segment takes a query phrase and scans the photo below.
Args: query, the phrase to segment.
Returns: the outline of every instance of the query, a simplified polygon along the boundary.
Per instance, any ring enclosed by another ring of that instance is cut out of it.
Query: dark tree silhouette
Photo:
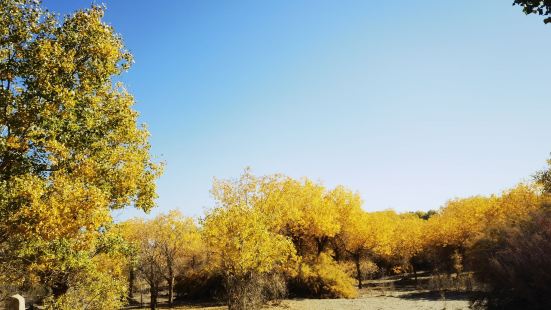
[[[551,15],[551,0],[514,0],[513,5],[518,5],[522,7],[525,14],[537,14],[543,16],[547,16]],[[544,23],[551,23],[551,17],[547,17],[544,19]]]

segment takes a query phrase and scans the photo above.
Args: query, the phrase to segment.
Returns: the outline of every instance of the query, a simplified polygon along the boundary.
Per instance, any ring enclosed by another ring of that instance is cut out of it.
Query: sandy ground
[[[360,293],[360,297],[353,299],[291,299],[283,300],[279,306],[268,306],[264,309],[275,310],[335,310],[346,309],[354,310],[399,309],[413,309],[426,310],[430,309],[441,310],[446,309],[450,310],[469,309],[469,303],[465,295],[449,294],[443,298],[440,294],[432,292],[415,290],[394,290],[382,291],[369,289],[363,289]],[[210,306],[197,304],[193,305],[179,306],[172,309],[186,309],[217,310],[228,309],[223,306]]]
[[[359,297],[352,299],[288,299],[281,301],[279,305],[266,306],[263,310],[334,310],[347,309],[354,310],[401,309],[424,310],[434,309],[435,310],[450,310],[469,309],[468,295],[465,293],[446,291],[447,292],[439,292],[416,289],[414,284],[398,281],[401,279],[400,275],[383,279],[373,280],[369,280],[364,283],[369,287],[359,290]],[[228,308],[217,303],[203,304],[190,304],[182,305],[172,308],[180,310],[185,309],[218,310],[226,309]],[[419,284],[427,282],[432,276],[419,276]],[[163,304],[165,297],[160,297],[161,307],[158,309],[168,309]],[[148,309],[146,306],[142,308],[134,306],[126,309]],[[421,284],[420,287],[426,287]],[[144,299],[145,302],[149,301]]]
[[[371,310],[382,309],[439,309],[437,310],[448,309],[452,310],[459,309],[469,309],[469,301],[462,297],[449,298],[444,299],[437,294],[421,291],[402,291],[398,292],[376,293],[370,292],[366,292],[356,299],[314,299],[292,300],[284,300],[280,306],[274,309],[304,310],[311,309],[328,310],[347,309],[354,310],[367,309]]]

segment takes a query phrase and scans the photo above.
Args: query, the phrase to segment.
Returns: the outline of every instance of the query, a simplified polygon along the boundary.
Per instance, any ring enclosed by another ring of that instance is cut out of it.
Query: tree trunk
[[[360,256],[359,254],[355,254],[353,257],[355,262],[356,270],[356,276],[358,283],[359,290],[360,288],[361,290],[363,286],[362,281],[361,269],[360,262]]]
[[[339,262],[341,259],[341,255],[340,250],[336,247],[335,246],[333,250],[334,254],[333,257],[336,262]]]
[[[317,255],[319,256],[325,249],[327,243],[329,239],[327,236],[322,236],[324,237],[316,238],[317,250]]]
[[[157,305],[158,290],[157,289],[156,285],[152,285],[151,287],[150,285],[150,308],[151,310],[155,310]]]
[[[295,246],[297,253],[297,255],[302,257],[303,255],[303,242],[301,237],[293,235],[292,237],[292,241]]]
[[[417,289],[418,283],[418,279],[417,272],[416,268],[414,264],[412,264],[412,268],[414,276],[415,282],[415,286]]]
[[[131,266],[129,272],[128,295],[129,299],[133,299],[134,295],[133,296],[133,291],[135,276],[134,268],[132,267]]]
[[[174,277],[175,276],[171,275],[168,282],[168,290],[169,288],[168,297],[168,302],[171,309],[173,305],[173,300],[174,282]]]

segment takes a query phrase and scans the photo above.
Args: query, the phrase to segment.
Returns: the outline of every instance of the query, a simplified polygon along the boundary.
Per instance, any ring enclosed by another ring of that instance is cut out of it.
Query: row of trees
[[[541,186],[534,184],[521,184],[498,195],[472,197],[450,200],[440,211],[399,213],[389,211],[365,212],[359,195],[341,186],[331,189],[307,179],[297,180],[281,175],[257,177],[247,171],[237,180],[216,180],[211,193],[218,203],[197,224],[174,211],[149,221],[131,220],[121,224],[127,232],[128,238],[135,246],[138,270],[151,287],[152,296],[156,296],[159,286],[163,283],[168,286],[170,302],[176,277],[181,284],[178,290],[182,298],[207,297],[225,297],[231,310],[255,307],[268,300],[276,299],[288,293],[297,296],[353,298],[357,293],[356,285],[362,289],[364,279],[391,273],[411,273],[415,278],[419,268],[439,273],[460,275],[464,271],[477,271],[480,261],[490,259],[481,255],[480,246],[484,241],[486,245],[497,236],[495,232],[527,220],[546,205],[548,198]],[[543,182],[548,174],[544,171],[540,178]]]
[[[168,300],[171,305],[176,294],[181,298],[225,298],[231,309],[257,308],[266,301],[278,299],[286,295],[320,297],[355,297],[364,279],[392,273],[407,273],[415,276],[419,268],[433,272],[459,275],[464,271],[474,271],[489,292],[496,288],[510,299],[510,288],[499,287],[504,278],[494,276],[517,274],[509,266],[516,266],[526,272],[530,270],[521,259],[530,257],[534,261],[528,266],[538,266],[537,274],[547,273],[543,260],[551,240],[545,238],[546,210],[549,171],[539,173],[539,184],[522,184],[499,195],[471,197],[451,200],[437,212],[414,212],[399,214],[391,210],[371,212],[363,210],[360,195],[341,186],[331,189],[307,179],[297,180],[281,175],[256,177],[247,170],[238,180],[215,180],[212,193],[218,203],[198,222],[175,210],[149,220],[133,219],[120,223],[103,225],[88,242],[93,245],[92,249],[75,250],[76,239],[51,240],[53,244],[39,252],[32,252],[34,261],[28,260],[29,269],[15,273],[29,276],[23,284],[13,282],[20,288],[32,288],[52,308],[71,309],[87,307],[105,309],[122,306],[126,297],[131,297],[138,283],[143,280],[149,288],[152,309],[156,308],[157,298],[162,290],[168,290]],[[502,295],[478,295],[477,305],[504,307]],[[529,280],[516,278],[506,283],[525,283]],[[531,243],[522,244],[524,234],[529,234]],[[2,267],[22,265],[16,260]],[[54,256],[47,251],[51,248],[58,249]],[[493,256],[498,250],[509,255]]]
[[[185,217],[178,211],[172,211],[165,215],[160,215],[152,220],[135,219],[124,222],[118,226],[118,230],[128,243],[131,249],[127,258],[128,281],[130,289],[128,297],[132,297],[134,283],[137,277],[146,281],[150,288],[151,304],[156,304],[160,288],[163,283],[167,283],[169,294],[168,298],[171,305],[173,301],[174,285],[176,276],[183,272],[182,267],[188,264],[193,265],[201,253],[202,244],[199,229],[193,220]]]
[[[330,191],[320,184],[305,179],[299,181],[281,175],[255,177],[248,170],[237,180],[216,180],[212,192],[218,205],[208,212],[197,227],[191,219],[182,218],[176,211],[149,221],[131,220],[121,224],[128,239],[136,248],[137,265],[143,278],[150,284],[152,295],[156,296],[161,280],[168,285],[170,301],[178,256],[181,272],[191,273],[199,280],[211,277],[222,280],[217,290],[200,286],[200,290],[223,291],[231,308],[242,308],[249,304],[257,305],[267,299],[284,295],[288,286],[294,288],[292,293],[321,297],[354,297],[357,293],[350,275],[355,277],[361,287],[364,274],[362,266],[368,257],[393,257],[406,263],[420,250],[421,227],[424,220],[415,214],[399,215],[392,211],[375,212],[369,213],[362,210],[360,196],[340,186]],[[183,274],[189,284],[202,286]],[[171,244],[171,255],[165,250],[167,241]],[[162,225],[169,218],[173,220],[173,225]],[[188,228],[178,230],[175,223]],[[183,240],[195,240],[191,244]]]

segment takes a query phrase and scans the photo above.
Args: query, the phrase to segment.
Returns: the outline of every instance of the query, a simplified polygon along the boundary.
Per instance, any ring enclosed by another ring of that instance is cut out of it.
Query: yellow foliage
[[[375,255],[387,256],[391,254],[393,244],[394,230],[397,221],[401,218],[393,211],[365,212],[358,206],[348,212],[345,216],[341,218],[342,222],[342,229],[339,236],[346,251],[354,255],[363,255],[368,252]]]
[[[49,288],[59,299],[64,294],[97,287],[91,282],[67,281],[74,275],[88,275],[98,253],[109,252],[111,244],[100,244],[113,220],[110,215],[111,210],[132,206],[148,211],[154,206],[155,192],[155,180],[161,171],[160,166],[152,161],[149,152],[148,131],[138,123],[138,113],[133,109],[134,99],[117,80],[117,76],[129,67],[133,57],[125,50],[122,40],[111,27],[103,22],[103,9],[97,5],[62,18],[41,8],[41,1],[9,0],[0,4],[0,27],[4,36],[0,46],[0,62],[15,64],[1,67],[2,97],[0,104],[3,116],[0,120],[0,228],[0,248],[1,256],[0,272],[29,282],[36,281]],[[106,273],[98,268],[89,276],[108,286]],[[97,310],[108,306],[89,306]]]
[[[519,222],[526,218],[529,214],[542,206],[542,204],[548,202],[549,198],[541,193],[541,189],[534,185],[521,183],[514,188],[505,191],[498,197],[496,197],[495,206],[493,210],[491,210],[489,216],[494,225],[508,225],[514,222]]]
[[[362,259],[360,262],[360,272],[363,279],[369,279],[376,275],[380,270],[376,263],[369,259]],[[354,262],[348,260],[339,262],[339,265],[344,272],[351,278],[357,278],[357,268]]]
[[[427,243],[438,246],[448,246],[465,249],[481,238],[491,228],[502,227],[516,221],[520,221],[533,211],[541,207],[548,198],[540,193],[537,187],[532,185],[520,184],[514,188],[505,191],[500,195],[493,195],[489,197],[477,196],[449,201],[436,216],[430,218],[425,228],[425,238]]]
[[[299,276],[309,289],[313,291],[313,295],[325,298],[353,298],[357,297],[358,293],[353,279],[346,273],[344,268],[334,261],[328,254],[321,253],[312,264],[301,266],[301,272]]]
[[[85,309],[102,309],[106,310],[113,309],[120,309],[124,306],[125,302],[121,297],[126,295],[127,285],[126,281],[118,275],[102,272],[95,271],[89,269],[73,274],[69,281],[70,287],[68,291],[60,297],[56,299],[50,297],[45,300],[46,309],[64,310]],[[110,260],[102,256],[102,261],[95,264],[110,264]]]
[[[462,248],[466,248],[481,236],[488,225],[490,218],[490,212],[495,205],[495,198],[489,198],[480,196],[468,197],[470,198],[457,199],[449,201],[440,213],[430,218],[426,230],[426,235],[431,244],[439,246],[449,246]]]
[[[420,218],[415,214],[410,213],[400,215],[398,220],[394,224],[394,229],[392,239],[392,255],[401,258],[404,262],[409,262],[410,259],[424,250],[425,242],[425,228],[427,221]]]
[[[169,298],[169,304],[173,299],[173,292],[176,276],[183,266],[199,252],[203,250],[200,231],[193,219],[183,216],[181,212],[174,210],[165,214],[161,214],[151,220],[132,219],[124,222],[119,225],[122,234],[131,245],[133,250],[129,264],[132,271],[136,266],[140,277],[146,280],[155,293],[164,280],[168,284]]]
[[[284,268],[292,267],[292,263],[295,259],[295,252],[291,241],[285,237],[270,231],[267,220],[262,213],[242,205],[236,205],[225,207],[217,207],[207,214],[203,222],[203,236],[211,258],[212,267],[232,276],[244,276],[252,272],[265,273]]]

